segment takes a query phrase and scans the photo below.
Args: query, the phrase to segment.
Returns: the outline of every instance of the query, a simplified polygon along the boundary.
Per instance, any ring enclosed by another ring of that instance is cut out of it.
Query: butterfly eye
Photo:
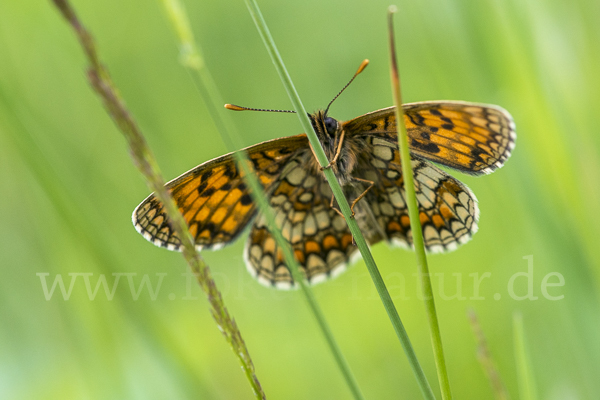
[[[331,117],[326,117],[324,123],[325,123],[325,127],[329,136],[333,138],[335,135],[337,128],[338,125],[337,120]]]

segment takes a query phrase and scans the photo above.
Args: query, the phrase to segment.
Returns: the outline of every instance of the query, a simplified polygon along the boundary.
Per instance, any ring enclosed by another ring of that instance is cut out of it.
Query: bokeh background
[[[211,318],[204,295],[182,275],[187,270],[182,256],[153,246],[136,233],[129,218],[133,209],[149,192],[131,161],[124,141],[86,82],[83,56],[73,34],[49,1],[0,1],[0,397],[7,399],[253,399],[236,359]],[[600,86],[600,9],[598,1],[500,0],[490,2],[458,1],[397,1],[396,28],[405,101],[452,99],[498,104],[513,113],[519,140],[507,166],[491,175],[478,178],[455,174],[477,194],[481,211],[480,230],[470,243],[454,253],[429,257],[434,279],[438,310],[453,394],[460,399],[491,399],[494,392],[477,359],[476,343],[466,310],[476,311],[500,375],[512,398],[520,399],[512,316],[521,312],[535,386],[540,399],[595,399],[600,391],[600,310],[597,293],[600,286],[600,135],[597,128]],[[77,1],[73,4],[93,35],[119,89],[146,136],[167,180],[226,151],[187,72],[180,66],[174,36],[158,1],[127,0]],[[388,1],[285,1],[263,0],[259,3],[307,110],[324,107],[366,57],[372,63],[333,106],[330,114],[342,121],[392,104],[385,19]],[[269,399],[344,398],[351,397],[301,293],[263,288],[246,273],[242,257],[244,238],[220,251],[203,253],[243,334]],[[419,389],[362,261],[338,278],[313,288],[365,396],[371,399],[420,398]],[[206,61],[226,101],[251,107],[292,108],[243,1],[185,1]],[[424,306],[418,297],[414,254],[380,244],[372,249],[432,387],[439,394]],[[297,117],[284,114],[231,113],[246,145],[301,132]],[[112,289],[116,273],[121,275],[111,300],[101,288],[93,299],[87,294],[86,276],[92,290],[103,275]],[[72,294],[65,301],[59,287],[45,296],[43,282],[50,288],[58,275]],[[154,297],[146,288],[135,296],[144,276],[157,289]],[[531,259],[531,279],[516,275],[512,297],[508,285],[514,274],[527,272]],[[564,283],[541,292],[545,276],[547,283]],[[472,279],[486,275],[476,293]],[[518,300],[530,290],[537,299]]]

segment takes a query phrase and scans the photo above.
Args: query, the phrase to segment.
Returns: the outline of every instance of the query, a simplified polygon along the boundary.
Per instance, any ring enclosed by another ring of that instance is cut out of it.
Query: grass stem
[[[402,106],[400,83],[400,78],[398,70],[393,27],[393,14],[396,8],[390,7],[388,15],[390,49],[391,55],[391,74],[392,88],[396,110],[396,117],[398,133],[398,138],[404,185],[410,220],[411,229],[421,284],[428,320],[440,387],[443,399],[448,400],[452,399],[439,326],[428,265],[425,250],[419,215],[419,210],[415,192],[410,151],[408,145],[408,137],[404,121],[404,114]]]
[[[244,147],[237,130],[229,118],[225,118],[222,106],[224,102],[216,84],[203,60],[198,47],[191,33],[190,25],[184,8],[179,0],[163,0],[163,3],[177,34],[181,52],[181,62],[187,67],[198,90],[227,148],[231,151]],[[245,152],[238,151],[234,153],[239,166],[244,172],[244,179],[252,190],[252,195],[260,210],[265,217],[275,239],[282,250],[286,263],[289,267],[294,280],[299,286],[323,334],[335,360],[354,398],[360,400],[364,398],[346,360],[339,347],[312,290],[306,283],[291,249],[290,245],[283,237],[275,222],[275,218],[269,203],[255,174],[251,169],[251,164]]]
[[[257,378],[251,358],[235,321],[230,315],[217,288],[207,265],[196,250],[187,225],[177,207],[166,188],[155,158],[138,126],[121,98],[107,70],[101,62],[94,42],[91,35],[78,18],[74,10],[67,0],[53,0],[59,10],[74,30],[87,57],[89,63],[88,72],[88,78],[93,88],[100,97],[113,120],[129,144],[130,153],[134,163],[146,179],[148,186],[155,194],[164,206],[172,226],[177,233],[182,243],[183,249],[183,255],[208,299],[212,315],[227,341],[231,346],[234,353],[239,359],[248,378],[257,399],[264,399],[265,395]]]
[[[510,397],[502,380],[499,372],[492,357],[488,344],[478,319],[477,315],[473,309],[468,309],[468,316],[477,344],[477,358],[490,382],[496,400],[509,400]]]
[[[519,398],[522,400],[537,400],[537,394],[531,366],[531,361],[529,357],[525,340],[525,334],[522,314],[518,312],[513,315],[514,344],[514,348],[516,363],[517,376],[519,391]]]
[[[325,169],[324,174],[330,186],[363,258],[396,334],[405,352],[423,395],[427,399],[434,399],[431,388],[419,363],[409,338],[370,251],[356,221],[351,215],[350,207],[340,185],[331,169]],[[296,111],[302,126],[308,137],[320,165],[324,167],[328,165],[329,161],[323,150],[302,103],[289,75],[265,21],[255,0],[246,0],[247,6],[268,52]]]

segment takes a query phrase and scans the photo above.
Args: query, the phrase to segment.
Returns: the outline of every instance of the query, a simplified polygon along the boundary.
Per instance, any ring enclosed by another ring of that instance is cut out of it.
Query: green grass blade
[[[222,106],[224,102],[214,81],[200,54],[199,48],[195,42],[184,7],[178,0],[163,0],[163,3],[177,34],[180,45],[182,63],[188,68],[216,126],[229,150],[234,151],[242,147],[240,136],[230,119],[223,117],[223,111]],[[264,215],[273,235],[283,252],[286,263],[290,268],[294,281],[298,283],[313,314],[328,344],[334,358],[354,398],[359,400],[364,398],[346,360],[339,347],[312,290],[305,282],[289,244],[283,237],[275,222],[275,218],[260,184],[250,167],[250,163],[245,152],[238,151],[234,153],[238,164],[245,174],[244,178],[252,190],[252,195],[260,210]]]
[[[519,390],[519,396],[521,400],[537,400],[538,398],[535,384],[531,367],[531,361],[528,354],[525,339],[523,320],[522,314],[518,312],[513,315],[514,344],[514,348],[517,371],[517,375]]]
[[[396,117],[398,133],[398,138],[406,196],[414,247],[428,320],[442,397],[444,400],[448,400],[452,398],[439,327],[430,275],[427,261],[419,216],[419,210],[415,190],[407,132],[404,122],[400,85],[400,79],[397,65],[393,29],[393,14],[396,10],[391,7],[388,15],[391,56],[391,74],[392,88],[396,110]]]
[[[502,380],[499,372],[491,355],[487,341],[480,324],[477,315],[473,309],[468,309],[468,316],[477,345],[477,358],[490,382],[494,395],[497,400],[509,400],[510,397]]]
[[[74,30],[87,57],[89,63],[88,72],[88,78],[92,86],[103,102],[110,115],[128,143],[133,162],[144,176],[149,187],[163,204],[173,228],[177,233],[181,241],[183,255],[197,279],[200,286],[207,296],[213,318],[242,365],[257,398],[262,399],[266,398],[254,370],[254,366],[237,325],[225,306],[221,294],[217,288],[207,265],[195,249],[193,240],[184,219],[166,188],[155,158],[138,126],[121,98],[107,70],[101,62],[94,42],[89,32],[78,18],[74,10],[67,0],[54,0],[55,4],[64,17]]]
[[[365,262],[372,279],[396,333],[406,354],[421,390],[425,398],[430,399],[434,398],[431,388],[419,363],[408,336],[373,258],[369,248],[354,218],[351,217],[351,210],[340,185],[331,169],[325,169],[324,174],[347,222],[350,230]],[[306,111],[297,93],[264,19],[255,0],[246,0],[246,3],[263,41],[296,111],[302,126],[307,134],[316,156],[321,166],[327,166],[329,161],[326,156],[308,118]]]

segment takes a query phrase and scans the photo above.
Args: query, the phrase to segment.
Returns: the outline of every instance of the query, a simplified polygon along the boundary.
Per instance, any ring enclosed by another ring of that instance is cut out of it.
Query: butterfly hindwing
[[[275,217],[276,227],[281,230],[282,235],[290,244],[303,274],[310,284],[314,284],[343,271],[351,256],[357,249],[352,243],[352,237],[345,221],[330,205],[332,193],[330,187],[324,179],[305,167],[307,157],[313,157],[308,150],[303,156],[289,162],[271,194],[270,203]],[[294,286],[294,282],[283,258],[282,252],[274,238],[264,216],[259,214],[250,232],[245,251],[246,264],[251,274],[263,284],[285,289]]]
[[[433,253],[453,250],[459,245],[468,241],[476,231],[479,213],[475,196],[465,185],[436,167],[417,156],[412,155],[411,159],[420,218],[426,250]],[[405,247],[412,247],[413,242],[405,196],[403,175],[397,148],[390,146],[389,142],[380,138],[369,138],[369,147],[371,154],[367,157],[369,165],[358,166],[361,176],[376,183],[362,201],[366,201],[379,225],[390,242]]]

